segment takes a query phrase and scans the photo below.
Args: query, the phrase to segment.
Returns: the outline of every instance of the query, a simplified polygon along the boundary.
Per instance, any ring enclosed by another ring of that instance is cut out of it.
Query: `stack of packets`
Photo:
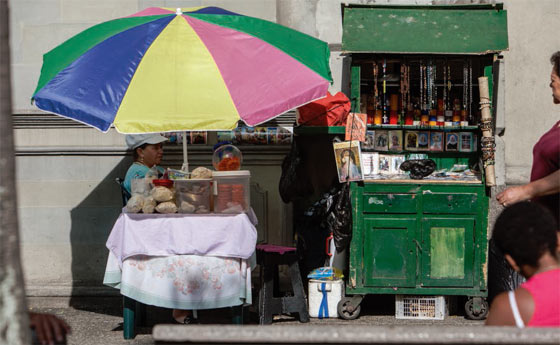
[[[311,271],[307,276],[307,278],[317,280],[329,281],[338,280],[342,279],[344,277],[342,273],[343,272],[338,269],[333,267],[320,267]]]

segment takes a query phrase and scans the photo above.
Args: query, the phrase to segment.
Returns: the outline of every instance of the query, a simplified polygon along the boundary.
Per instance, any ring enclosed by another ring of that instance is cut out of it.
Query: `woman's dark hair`
[[[499,216],[495,224],[492,237],[495,243],[504,254],[509,254],[519,266],[526,265],[537,267],[539,258],[548,251],[554,257],[557,246],[557,234],[558,228],[554,217],[549,210],[538,204],[533,202],[524,201],[513,205],[505,209]]]
[[[137,154],[137,149],[139,148],[144,149],[146,148],[148,144],[146,144],[148,143],[144,144],[133,149],[132,152],[133,157],[133,161],[137,161],[139,157],[138,152]]]
[[[554,67],[555,72],[560,78],[560,51],[556,51],[551,57],[550,60],[552,64]]]

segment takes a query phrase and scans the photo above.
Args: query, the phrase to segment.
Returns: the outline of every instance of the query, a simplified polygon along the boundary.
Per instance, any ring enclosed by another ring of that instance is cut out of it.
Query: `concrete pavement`
[[[100,344],[154,344],[152,333],[153,327],[157,324],[173,324],[170,309],[148,307],[146,325],[138,329],[139,333],[134,340],[124,340],[122,336],[122,299],[118,297],[82,297],[70,299],[65,297],[31,297],[27,299],[31,311],[52,313],[60,317],[69,323],[73,330],[68,339],[69,344],[89,345]],[[352,321],[337,319],[319,320],[314,318],[310,323],[300,324],[295,318],[288,316],[277,316],[272,328],[282,328],[290,326],[306,329],[310,326],[324,325],[342,328],[354,325],[401,326],[409,325],[428,326],[462,326],[479,327],[483,323],[479,321],[470,321],[461,316],[451,316],[442,321],[396,320],[388,300],[370,299],[364,301],[364,308],[360,318]],[[199,317],[202,325],[223,325],[218,330],[231,323],[230,312],[228,308],[215,310],[199,311]],[[256,313],[249,312],[245,317],[245,323],[255,325],[258,321]],[[180,326],[183,330],[192,329],[192,326]]]
[[[368,343],[373,344],[392,343],[415,344],[423,343],[454,344],[560,344],[560,330],[518,330],[514,328],[483,328],[483,321],[468,320],[459,315],[448,316],[444,321],[410,320],[397,320],[394,316],[394,303],[391,298],[380,296],[368,296],[364,301],[361,318],[351,321],[332,319],[321,320],[312,318],[310,323],[299,323],[295,318],[288,316],[277,316],[272,326],[257,326],[258,316],[253,312],[246,313],[245,320],[247,325],[242,327],[231,325],[230,312],[229,308],[214,310],[199,311],[200,325],[175,325],[171,317],[171,310],[162,308],[148,307],[146,325],[138,329],[138,334],[134,340],[124,340],[122,334],[122,299],[118,297],[83,297],[70,299],[63,297],[29,297],[28,302],[30,310],[55,314],[68,322],[73,331],[68,340],[68,344],[90,345],[103,344],[127,344],[204,343],[282,343],[286,344],[303,343]]]

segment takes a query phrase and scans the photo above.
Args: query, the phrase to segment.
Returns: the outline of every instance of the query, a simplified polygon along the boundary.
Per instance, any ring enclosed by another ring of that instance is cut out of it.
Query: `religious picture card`
[[[458,133],[446,133],[445,146],[445,150],[448,151],[458,151],[459,139]]]
[[[443,135],[444,133],[440,131],[432,131],[434,132],[430,132],[430,151],[443,151],[443,143],[444,139]]]
[[[416,151],[418,146],[418,132],[416,131],[406,131],[405,134],[405,149],[409,151]]]
[[[403,147],[402,140],[402,131],[400,130],[391,130],[388,132],[389,140],[389,150],[392,151],[402,151]]]
[[[233,131],[217,131],[216,134],[216,139],[218,143],[221,142],[233,142]]]
[[[378,151],[387,151],[388,149],[388,140],[389,142],[388,136],[388,132],[385,130],[378,130],[376,131],[375,132],[375,150]]]
[[[338,142],[333,143],[334,154],[339,178],[339,182],[354,181],[363,180],[363,173],[361,159],[360,142],[356,140],[352,141]]]
[[[238,127],[233,130],[233,139],[232,141],[234,145],[240,145],[243,143],[242,136],[243,132],[243,128],[242,127]]]
[[[378,174],[379,154],[376,152],[362,152],[362,168],[364,176],[369,176]]]
[[[459,151],[464,152],[472,152],[473,150],[473,143],[474,145],[473,138],[473,133],[471,132],[460,132],[459,134],[460,138],[459,147]]]
[[[378,173],[380,174],[387,175],[391,174],[391,155],[380,154],[379,157],[379,164]]]
[[[405,155],[392,155],[391,158],[391,164],[390,173],[395,175],[396,174],[405,174],[403,173],[405,172],[400,169],[400,165],[406,160]]]
[[[347,118],[346,125],[345,140],[348,141],[353,140],[357,140],[361,142],[365,141],[366,130],[367,126],[367,114],[359,113],[349,113]]]
[[[367,130],[369,131],[366,131],[365,141],[361,143],[361,147],[362,151],[375,151],[375,131],[371,130]]]
[[[277,143],[281,145],[284,145],[291,144],[292,140],[293,127],[278,127],[277,138]]]
[[[422,131],[418,132],[418,143],[417,150],[420,151],[424,151],[429,150],[429,138],[430,132],[425,131]]]
[[[267,143],[271,145],[274,145],[278,143],[277,135],[278,131],[278,128],[276,127],[268,127],[267,130]]]
[[[205,145],[207,142],[207,132],[205,131],[192,131],[194,132],[190,132],[190,142],[195,145],[197,144],[201,145]]]
[[[267,144],[268,141],[267,136],[267,128],[265,127],[255,127],[254,138],[254,143],[257,144]]]

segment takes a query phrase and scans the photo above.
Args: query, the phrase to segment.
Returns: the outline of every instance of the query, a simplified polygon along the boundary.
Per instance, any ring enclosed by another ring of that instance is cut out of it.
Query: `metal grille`
[[[444,296],[420,296],[398,295],[397,294],[395,302],[395,317],[398,319],[410,319],[433,320],[443,320],[448,313],[446,300]]]

